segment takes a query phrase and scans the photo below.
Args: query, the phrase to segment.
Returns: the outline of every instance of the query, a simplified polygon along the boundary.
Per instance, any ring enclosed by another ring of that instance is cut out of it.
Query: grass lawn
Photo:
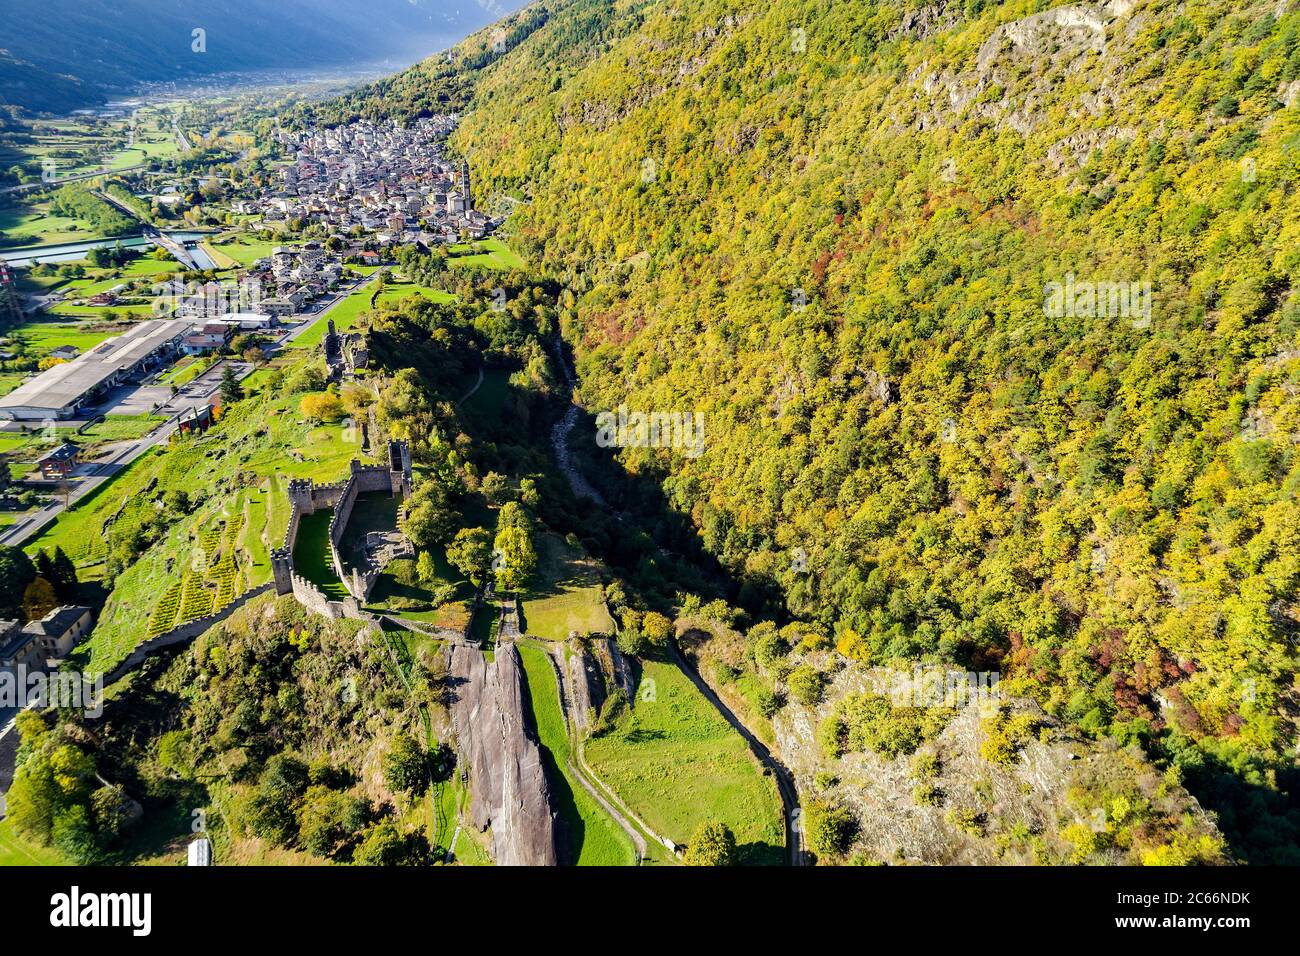
[[[99,444],[133,440],[144,436],[166,421],[166,417],[142,413],[138,415],[109,415],[103,420],[89,427],[77,436],[78,443]]]
[[[184,356],[167,373],[159,377],[158,384],[165,385],[173,385],[179,387],[189,383],[198,377],[215,363],[212,359],[203,359],[192,356]]]
[[[81,353],[93,348],[107,339],[121,334],[124,328],[102,323],[80,322],[73,323],[48,320],[26,322],[16,328],[9,334],[22,340],[28,348],[43,354],[55,348],[66,345],[75,346]]]
[[[26,246],[49,245],[93,239],[99,237],[97,230],[90,224],[78,219],[51,214],[48,203],[38,203],[26,209],[16,208],[0,210],[0,232],[11,239],[10,246]]]
[[[541,746],[541,754],[555,806],[563,823],[568,846],[562,848],[561,862],[597,866],[636,865],[635,850],[628,836],[583,787],[568,767],[573,753],[561,705],[554,671],[547,652],[540,646],[526,642],[516,644],[526,677],[528,701]]]
[[[15,389],[22,383],[26,376],[22,373],[0,372],[0,397],[4,396]]]
[[[523,260],[499,238],[488,238],[473,243],[454,245],[448,248],[449,255],[448,264],[452,266],[472,266],[506,270],[522,270],[525,266]]]
[[[293,241],[278,242],[260,239],[252,235],[237,234],[230,237],[216,237],[203,243],[203,247],[210,253],[221,268],[248,267],[258,259],[270,257],[273,248],[282,245],[286,247],[301,244]]]
[[[634,709],[604,736],[590,738],[585,747],[586,760],[599,777],[654,829],[679,844],[687,843],[699,825],[713,818],[725,822],[735,834],[742,863],[779,865],[784,859],[784,836],[781,804],[774,781],[762,769],[743,741],[673,662],[643,661]]]
[[[549,640],[565,640],[573,630],[580,634],[613,632],[614,626],[602,597],[599,576],[599,564],[589,559],[556,535],[548,534],[539,539],[539,560],[536,585],[524,594],[522,605],[522,628],[527,634]]]
[[[329,548],[329,524],[334,512],[330,508],[302,516],[293,552],[294,566],[296,571],[319,588],[331,600],[340,601],[348,594],[335,570]]]
[[[356,325],[362,314],[370,310],[370,298],[374,291],[373,285],[366,285],[355,290],[326,314],[318,318],[311,327],[291,343],[293,347],[314,349],[320,345],[327,330],[327,320],[332,319],[338,331],[344,331]],[[444,291],[401,281],[391,281],[378,298],[377,305],[392,305],[411,295],[419,295],[436,302],[454,301],[455,295]]]
[[[139,304],[104,306],[72,305],[58,302],[50,311],[52,315],[80,318],[93,318],[103,320],[112,312],[119,317],[142,319],[153,318],[153,307],[148,304]]]
[[[39,846],[25,839],[16,832],[11,820],[6,819],[0,822],[0,866],[57,866],[70,865],[55,848]]]

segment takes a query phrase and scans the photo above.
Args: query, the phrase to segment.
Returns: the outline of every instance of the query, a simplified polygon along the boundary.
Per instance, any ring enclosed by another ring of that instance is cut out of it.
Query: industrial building
[[[0,419],[35,421],[73,417],[90,402],[102,396],[108,389],[151,371],[175,356],[184,337],[193,327],[193,321],[179,319],[148,319],[135,324],[123,335],[106,340],[72,361],[52,367],[0,399]]]

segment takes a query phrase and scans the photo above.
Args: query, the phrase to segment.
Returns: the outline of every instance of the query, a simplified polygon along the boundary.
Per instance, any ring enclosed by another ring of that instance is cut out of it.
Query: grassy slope
[[[581,633],[612,633],[614,625],[603,602],[597,564],[585,558],[558,536],[547,534],[539,540],[539,568],[536,576],[538,584],[524,595],[522,611],[525,633],[550,640],[566,640],[572,630]]]
[[[568,766],[573,753],[561,705],[554,671],[547,652],[541,647],[522,641],[517,646],[525,674],[533,719],[543,750],[543,759],[557,809],[571,836],[570,857],[579,865],[631,865],[635,863],[635,850],[626,835],[581,785]]]
[[[687,843],[700,823],[719,818],[733,830],[744,862],[755,864],[779,864],[783,858],[782,806],[773,780],[764,774],[744,742],[673,663],[644,661],[635,709],[610,732],[587,742],[584,755],[594,771],[653,828],[679,844]]]
[[[333,320],[337,330],[342,331],[354,326],[362,314],[370,309],[370,298],[375,289],[368,285],[356,290],[295,340],[292,344],[295,348],[312,349],[319,347],[327,330],[327,320]],[[436,302],[454,301],[454,296],[444,291],[400,281],[390,282],[378,299],[378,305],[393,304],[410,295],[420,295]]]
[[[169,450],[149,453],[57,521],[51,528],[27,546],[28,552],[60,544],[78,564],[92,564],[106,557],[106,525],[119,509],[151,508],[166,491],[183,489],[202,502],[192,516],[179,522],[119,577],[85,650],[93,669],[109,668],[144,637],[150,617],[164,592],[183,579],[204,522],[219,521],[224,510],[246,516],[238,535],[237,561],[246,588],[270,579],[268,548],[281,542],[287,520],[283,481],[291,477],[309,477],[319,482],[336,481],[346,473],[348,460],[361,455],[357,446],[342,439],[338,426],[321,427],[297,418],[297,396],[254,398],[238,406],[204,438],[183,441]],[[82,577],[94,577],[93,566]]]

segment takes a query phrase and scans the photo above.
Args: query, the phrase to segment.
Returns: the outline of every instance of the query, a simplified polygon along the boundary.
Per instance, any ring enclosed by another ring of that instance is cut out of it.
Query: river
[[[119,244],[128,249],[142,250],[150,248],[154,245],[142,235],[136,235],[71,243],[9,249],[0,248],[0,257],[13,267],[25,267],[41,263],[60,263],[84,259],[88,251],[95,248],[112,247]],[[177,231],[164,234],[181,244],[207,237],[212,233],[192,231]],[[196,247],[188,250],[200,269],[211,269],[217,266],[202,249]]]

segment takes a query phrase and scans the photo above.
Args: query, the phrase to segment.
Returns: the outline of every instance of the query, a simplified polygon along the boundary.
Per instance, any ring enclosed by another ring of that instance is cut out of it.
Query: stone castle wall
[[[294,479],[289,485],[290,517],[282,547],[271,552],[275,589],[280,594],[292,593],[307,608],[328,617],[361,617],[360,602],[367,600],[383,569],[369,561],[366,567],[347,572],[339,550],[358,496],[370,492],[409,495],[411,490],[411,470],[409,446],[403,441],[389,442],[387,465],[365,465],[354,459],[350,465],[350,473],[346,481],[317,486],[309,479]],[[331,558],[336,573],[350,594],[344,602],[332,602],[315,586],[294,571],[293,552],[302,517],[323,508],[333,508],[328,534]]]

